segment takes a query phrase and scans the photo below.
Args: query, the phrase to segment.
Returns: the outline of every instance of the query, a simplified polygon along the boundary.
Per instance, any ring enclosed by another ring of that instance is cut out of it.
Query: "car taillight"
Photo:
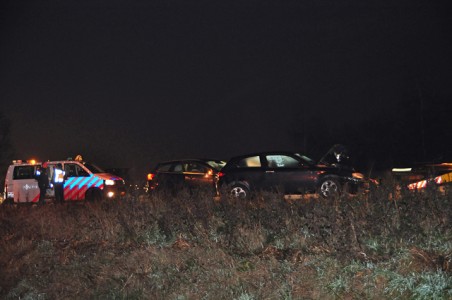
[[[222,172],[218,172],[218,177],[220,178],[224,176],[226,174]]]
[[[156,175],[152,173],[148,173],[147,176],[147,180],[149,181],[153,180],[153,179],[155,176]]]

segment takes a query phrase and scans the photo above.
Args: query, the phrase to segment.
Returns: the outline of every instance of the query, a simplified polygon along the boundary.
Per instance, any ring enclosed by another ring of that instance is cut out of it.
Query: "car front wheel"
[[[235,198],[237,198],[244,199],[249,197],[250,190],[244,185],[242,184],[233,184],[230,189],[230,195]]]
[[[322,180],[319,186],[319,190],[318,191],[320,195],[324,198],[331,198],[339,195],[341,191],[340,185],[337,180],[329,178]]]

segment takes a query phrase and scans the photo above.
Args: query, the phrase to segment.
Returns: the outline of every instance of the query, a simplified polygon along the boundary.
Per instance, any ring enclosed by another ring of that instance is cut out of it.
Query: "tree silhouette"
[[[3,190],[6,173],[8,167],[11,162],[13,155],[13,149],[11,141],[11,123],[9,119],[0,111],[0,185],[2,190]]]
[[[339,122],[333,123],[320,115],[311,115],[304,119],[298,116],[291,125],[289,133],[298,146],[306,149],[310,153],[316,153],[325,151],[334,144],[343,144],[349,148],[352,164],[358,169],[364,172],[379,171],[387,171],[396,166],[408,166],[415,163],[430,162],[452,162],[452,151],[449,146],[452,139],[452,129],[450,125],[450,116],[452,116],[452,107],[445,96],[424,93],[421,100],[418,95],[405,98],[397,103],[395,110],[389,112],[383,107],[364,121],[357,121],[352,118]]]

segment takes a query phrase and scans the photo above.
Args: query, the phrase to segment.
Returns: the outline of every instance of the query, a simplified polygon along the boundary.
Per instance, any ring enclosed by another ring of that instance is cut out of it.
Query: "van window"
[[[64,167],[65,171],[67,177],[87,177],[89,176],[88,172],[87,172],[82,168],[79,165],[71,163],[67,163]]]
[[[105,173],[105,171],[96,165],[89,163],[85,163],[87,162],[83,163],[84,166],[93,173]],[[83,175],[78,175],[81,176]]]
[[[13,178],[14,180],[21,179],[33,179],[35,175],[36,166],[30,165],[26,166],[16,166],[14,169],[13,174]]]

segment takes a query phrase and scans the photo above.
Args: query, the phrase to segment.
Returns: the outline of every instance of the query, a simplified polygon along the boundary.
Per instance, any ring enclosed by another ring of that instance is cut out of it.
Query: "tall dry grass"
[[[279,194],[262,193],[247,201],[225,197],[215,200],[204,190],[194,194],[184,190],[175,196],[160,194],[128,198],[124,200],[58,205],[49,204],[41,207],[4,205],[0,207],[0,298],[11,299],[261,299],[448,299],[452,298],[451,259],[452,252],[451,197],[449,192],[404,193],[395,199],[392,184],[380,188],[364,196],[344,196],[333,201],[312,197],[289,201]]]

